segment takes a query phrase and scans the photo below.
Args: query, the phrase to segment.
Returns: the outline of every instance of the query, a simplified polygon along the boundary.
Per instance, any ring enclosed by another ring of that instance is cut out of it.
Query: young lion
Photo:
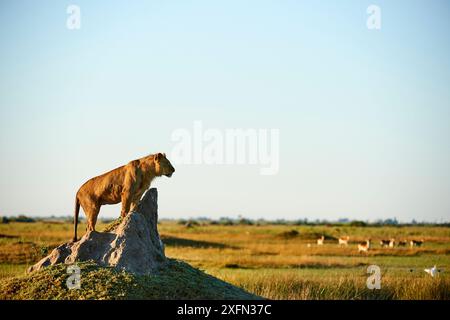
[[[107,204],[115,204],[122,202],[121,216],[124,217],[137,206],[143,194],[149,187],[154,178],[163,175],[170,177],[176,171],[164,153],[158,153],[129,162],[128,164],[117,168],[102,175],[92,178],[82,185],[76,194],[74,220],[74,236],[73,241],[77,242],[77,228],[80,205],[85,213],[87,220],[87,231],[94,231],[97,219],[101,206]]]

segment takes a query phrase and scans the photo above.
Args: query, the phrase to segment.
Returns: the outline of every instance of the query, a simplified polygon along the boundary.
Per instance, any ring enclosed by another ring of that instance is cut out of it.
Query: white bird
[[[436,265],[433,266],[435,267],[428,269],[424,269],[425,272],[429,274],[433,277],[435,277],[438,271],[436,267]]]

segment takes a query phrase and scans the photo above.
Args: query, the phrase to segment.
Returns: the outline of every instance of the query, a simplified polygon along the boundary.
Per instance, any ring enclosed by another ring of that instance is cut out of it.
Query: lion
[[[83,184],[77,192],[75,201],[74,224],[74,233],[73,242],[77,242],[77,228],[80,205],[85,213],[87,220],[87,231],[95,231],[95,226],[101,205],[122,203],[121,213],[121,217],[125,217],[128,213],[136,208],[143,194],[149,187],[154,178],[164,175],[170,177],[176,171],[164,153],[157,153],[132,161],[127,164],[99,176],[92,178]]]

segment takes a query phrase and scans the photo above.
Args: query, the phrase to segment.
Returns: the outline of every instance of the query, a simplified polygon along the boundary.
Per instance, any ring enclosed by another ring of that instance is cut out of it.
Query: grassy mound
[[[70,276],[67,272],[67,265],[61,264],[45,268],[27,275],[6,280],[0,284],[0,299],[128,299],[256,299],[260,298],[241,289],[202,272],[181,261],[168,259],[167,266],[153,275],[140,276],[125,272],[109,267],[101,267],[92,262],[81,262],[77,264],[81,270],[81,288],[69,290],[66,285],[66,280]]]
[[[113,221],[106,226],[103,230],[103,232],[112,232],[114,230],[122,223],[123,219],[124,218],[120,217],[119,218]]]

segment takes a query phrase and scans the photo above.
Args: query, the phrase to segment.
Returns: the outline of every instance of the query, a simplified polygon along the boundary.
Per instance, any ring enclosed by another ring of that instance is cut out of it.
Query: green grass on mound
[[[0,284],[0,299],[87,299],[256,299],[260,298],[241,289],[202,272],[181,261],[168,259],[167,266],[156,273],[157,274],[141,276],[117,270],[111,267],[101,267],[92,262],[81,262],[77,264],[81,270],[81,289],[67,289],[66,282],[69,276],[67,272],[67,265],[61,264],[48,267],[24,276],[9,279]]]
[[[112,232],[114,230],[122,223],[123,219],[124,218],[120,217],[119,218],[113,221],[106,226],[105,227],[103,230],[103,232]]]

